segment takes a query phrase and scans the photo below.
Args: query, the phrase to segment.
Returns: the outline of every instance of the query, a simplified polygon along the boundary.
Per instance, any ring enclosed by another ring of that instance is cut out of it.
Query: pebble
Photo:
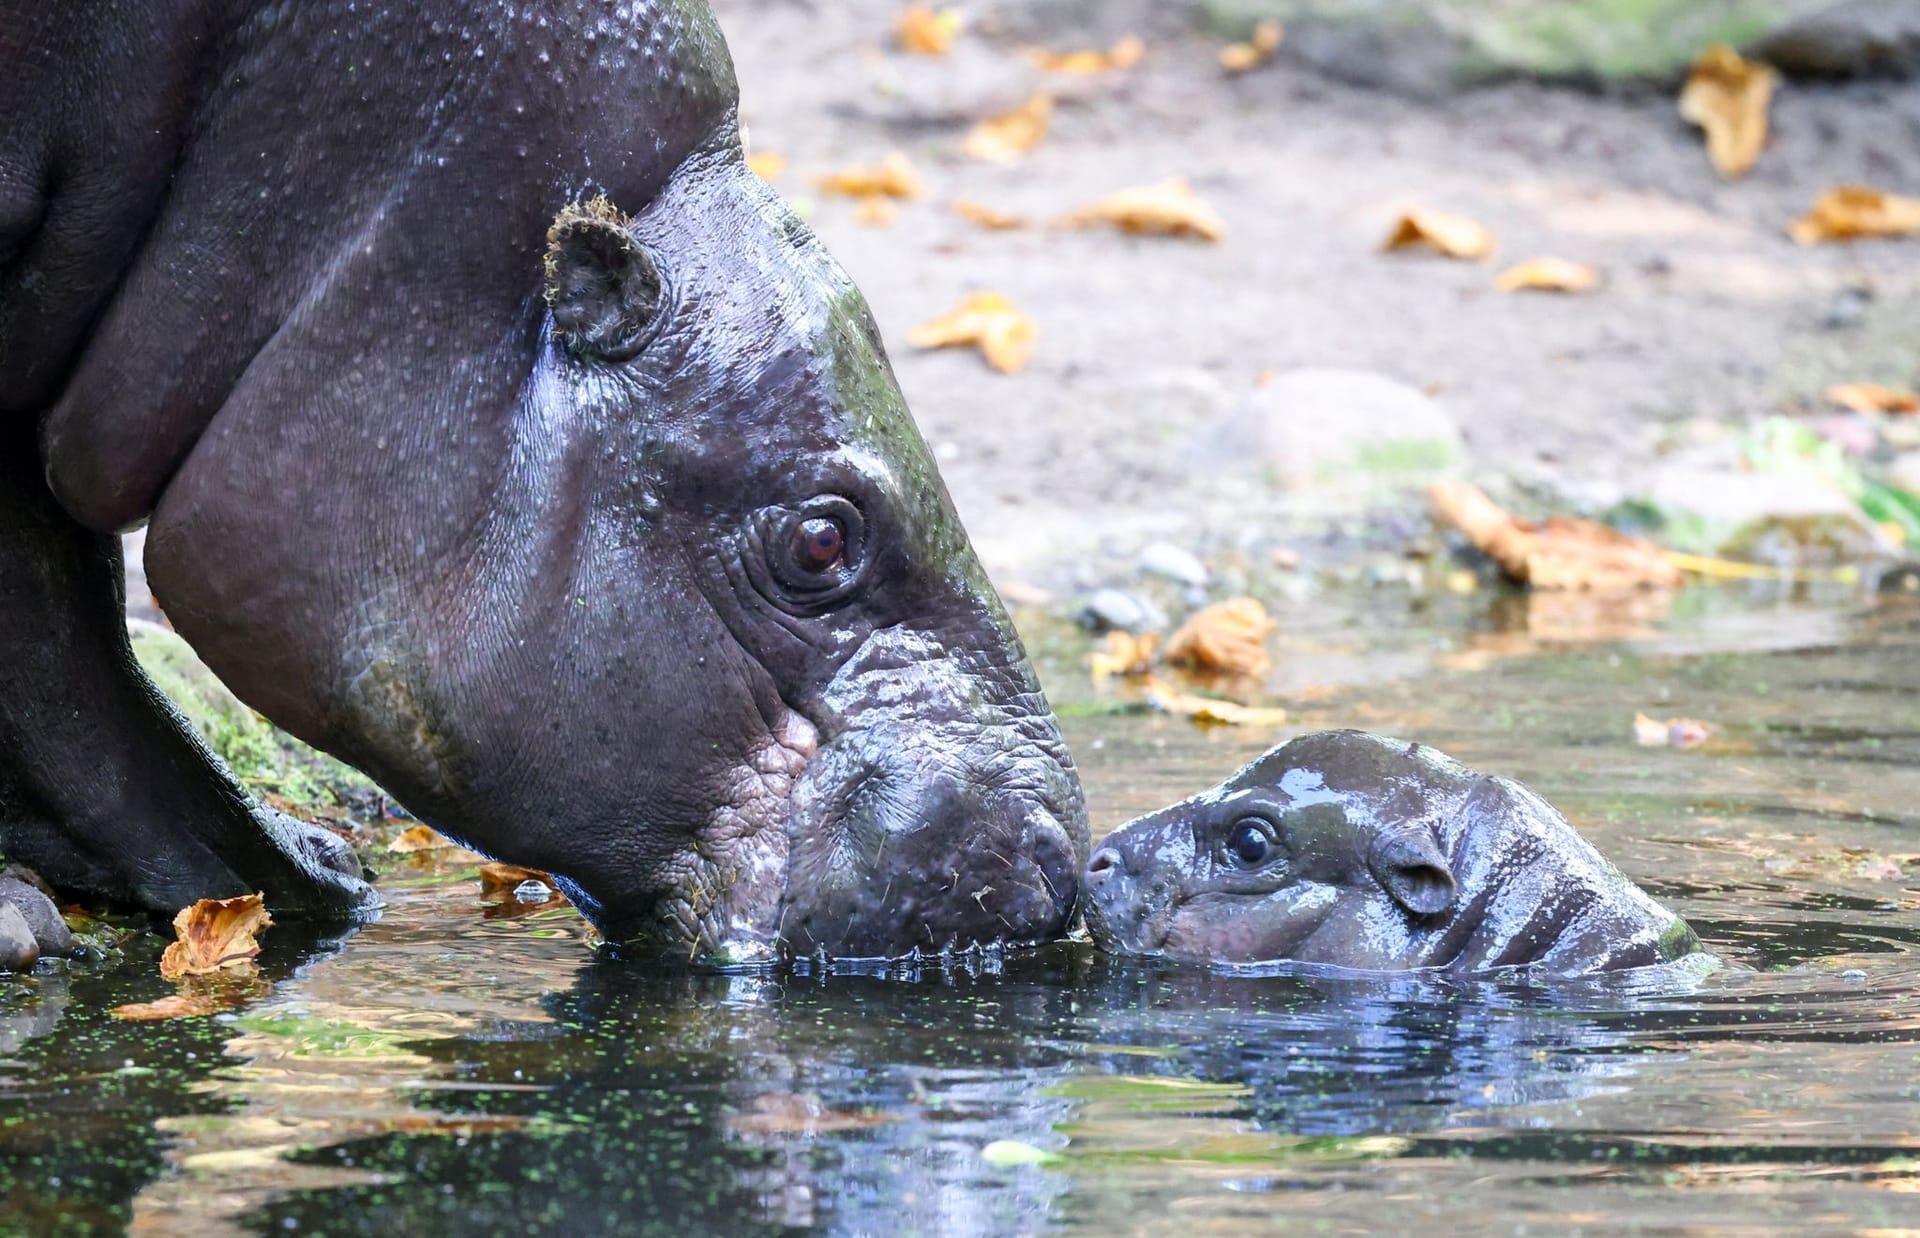
[[[27,925],[42,955],[70,957],[74,947],[73,938],[56,905],[47,895],[33,885],[12,877],[0,876],[0,904],[10,905]]]
[[[1873,297],[1872,289],[1858,286],[1841,288],[1830,300],[1821,323],[1828,330],[1847,330],[1859,326],[1863,319],[1868,305]]]
[[[1195,554],[1171,543],[1157,541],[1144,548],[1138,557],[1138,567],[1142,572],[1162,577],[1190,587],[1204,588],[1210,578],[1209,569]]]
[[[40,957],[40,950],[31,929],[19,910],[10,903],[0,902],[0,971],[26,971],[32,969]]]
[[[1118,589],[1104,588],[1093,593],[1082,606],[1076,617],[1079,623],[1097,632],[1116,630],[1135,632],[1162,630],[1167,626],[1167,617],[1154,604],[1133,594]]]

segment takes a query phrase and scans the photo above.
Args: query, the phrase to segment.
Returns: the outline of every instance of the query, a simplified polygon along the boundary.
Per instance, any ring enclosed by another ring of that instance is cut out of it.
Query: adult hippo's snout
[[[949,655],[888,665],[904,646],[921,643],[900,633],[882,633],[860,665],[848,667],[835,714],[850,725],[821,749],[796,789],[789,821],[790,876],[780,915],[780,935],[790,950],[862,957],[891,956],[995,942],[1034,942],[1059,935],[1072,915],[1087,835],[1085,806],[1062,739],[1023,662],[982,675],[982,658]],[[1012,690],[992,696],[995,684]]]

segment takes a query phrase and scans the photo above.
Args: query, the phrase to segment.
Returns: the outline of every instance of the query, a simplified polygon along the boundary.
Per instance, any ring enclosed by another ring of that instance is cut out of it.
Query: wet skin
[[[148,520],[147,574],[170,619],[230,688],[285,729],[367,771],[427,822],[490,855],[549,870],[609,938],[734,962],[790,952],[878,955],[1056,936],[1072,911],[1088,838],[1077,774],[1017,638],[975,559],[896,385],[863,300],[802,223],[743,163],[731,66],[711,13],[694,1],[254,5],[235,0],[97,0],[79,21],[62,5],[0,3],[0,446],[0,848],[60,884],[168,911],[194,898],[265,888],[277,910],[355,913],[370,897],[336,846],[249,803],[139,676],[121,630],[114,531]]]
[[[1548,804],[1513,781],[1475,773],[1433,749],[1356,731],[1309,734],[1275,748],[1214,789],[1123,826],[1096,849],[1083,880],[1087,924],[1096,942],[1108,951],[1227,963],[1287,960],[1384,971],[1431,967],[1468,970],[1531,964],[1560,975],[1664,963],[1700,948],[1690,929],[1615,869]]]

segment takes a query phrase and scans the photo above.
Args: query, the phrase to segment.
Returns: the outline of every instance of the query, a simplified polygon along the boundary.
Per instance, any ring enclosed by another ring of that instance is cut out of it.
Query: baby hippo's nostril
[[[1087,866],[1085,880],[1091,886],[1097,885],[1114,875],[1125,871],[1124,857],[1116,848],[1102,847],[1094,853]]]

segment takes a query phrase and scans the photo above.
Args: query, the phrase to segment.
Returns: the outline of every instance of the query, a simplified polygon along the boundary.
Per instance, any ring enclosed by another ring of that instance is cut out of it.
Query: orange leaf
[[[1909,413],[1920,412],[1920,395],[1908,390],[1891,388],[1874,383],[1832,385],[1825,392],[1825,399],[1850,410],[1865,413]]]
[[[1644,747],[1669,747],[1684,749],[1698,747],[1710,737],[1712,729],[1709,724],[1693,719],[1678,718],[1658,721],[1640,712],[1634,719],[1633,726],[1636,743]]]
[[[482,866],[478,872],[483,895],[510,894],[526,881],[538,881],[556,890],[552,877],[547,872],[499,862],[492,862]]]
[[[1484,259],[1494,250],[1494,237],[1483,225],[1466,216],[1438,211],[1411,211],[1401,216],[1383,246],[1387,252],[1413,248],[1430,248],[1448,257],[1473,260]]]
[[[1243,73],[1270,60],[1283,40],[1283,28],[1278,21],[1264,20],[1255,26],[1248,42],[1229,44],[1221,49],[1218,57],[1221,67],[1229,73]]]
[[[450,848],[458,845],[424,824],[410,827],[391,841],[386,849],[392,853],[410,853]]]
[[[779,179],[784,173],[786,166],[786,159],[781,153],[768,151],[755,153],[748,156],[746,161],[750,170],[762,179],[771,182]]]
[[[1497,276],[1496,287],[1503,292],[1534,290],[1576,293],[1590,291],[1599,285],[1599,273],[1594,267],[1562,259],[1548,257],[1530,260],[1511,267]]]
[[[848,168],[822,178],[819,183],[821,189],[828,193],[854,197],[880,196],[913,200],[921,196],[922,190],[918,176],[910,161],[900,153],[891,153],[877,164]]]
[[[989,230],[1011,230],[1025,227],[1027,222],[1023,217],[996,209],[968,199],[954,199],[949,206],[954,214]]]
[[[1036,94],[1018,108],[983,121],[974,126],[964,140],[963,151],[971,159],[993,162],[1011,162],[1037,145],[1046,133],[1054,102],[1050,95]]]
[[[969,294],[953,311],[912,329],[908,335],[909,344],[924,349],[962,346],[977,347],[991,366],[1002,373],[1017,373],[1030,362],[1036,331],[1032,321],[1000,293],[984,290]]]
[[[1265,648],[1265,637],[1278,626],[1268,615],[1262,603],[1250,597],[1238,597],[1209,606],[1191,616],[1169,639],[1164,654],[1168,663],[1221,672],[1260,675],[1272,665]]]
[[[1147,678],[1143,689],[1150,705],[1164,712],[1188,717],[1197,723],[1255,726],[1274,726],[1284,724],[1287,716],[1284,709],[1243,706],[1234,702],[1180,693],[1162,680]]]
[[[895,31],[897,41],[902,50],[919,55],[937,56],[946,54],[963,23],[958,10],[946,8],[936,11],[922,5],[913,5],[902,11],[896,22]]]
[[[1705,130],[1710,161],[1724,177],[1741,177],[1752,169],[1768,139],[1768,110],[1777,79],[1775,71],[1766,65],[1750,62],[1725,45],[1714,44],[1693,65],[1677,103],[1680,116]]]
[[[1662,548],[1591,521],[1572,518],[1555,518],[1538,523],[1516,519],[1497,506],[1476,487],[1466,483],[1440,482],[1429,488],[1429,499],[1436,520],[1458,529],[1515,580],[1541,590],[1565,589],[1603,591],[1676,588],[1681,582],[1681,570]]]
[[[261,949],[254,937],[273,923],[260,893],[220,900],[204,899],[180,911],[173,920],[177,939],[167,947],[160,961],[161,976],[172,981],[188,975],[207,975],[226,969],[249,967]]]
[[[1136,635],[1116,630],[1106,633],[1104,650],[1096,650],[1088,655],[1087,661],[1092,677],[1099,678],[1116,675],[1123,676],[1143,675],[1149,673],[1159,638],[1159,633],[1149,632]]]
[[[269,993],[272,986],[259,977],[230,969],[214,975],[189,976],[181,978],[177,993],[150,1002],[125,1004],[109,1010],[113,1017],[130,1021],[147,1021],[211,1015],[238,1008]]]
[[[1089,75],[1129,68],[1140,62],[1145,52],[1145,43],[1135,35],[1121,37],[1108,51],[1081,50],[1057,54],[1039,48],[1029,49],[1027,58],[1044,71],[1081,75]]]
[[[1806,215],[1794,222],[1789,231],[1794,240],[1803,245],[1877,237],[1892,237],[1920,231],[1920,198],[1899,197],[1864,185],[1842,185],[1826,190]]]
[[[1155,184],[1121,190],[1068,216],[1065,221],[1070,227],[1108,222],[1127,234],[1189,236],[1212,242],[1220,241],[1225,235],[1224,223],[1211,207],[1196,195],[1185,178],[1175,177]]]
[[[895,199],[881,196],[867,196],[860,199],[854,217],[856,222],[862,225],[872,227],[888,227],[898,220],[899,208]]]

